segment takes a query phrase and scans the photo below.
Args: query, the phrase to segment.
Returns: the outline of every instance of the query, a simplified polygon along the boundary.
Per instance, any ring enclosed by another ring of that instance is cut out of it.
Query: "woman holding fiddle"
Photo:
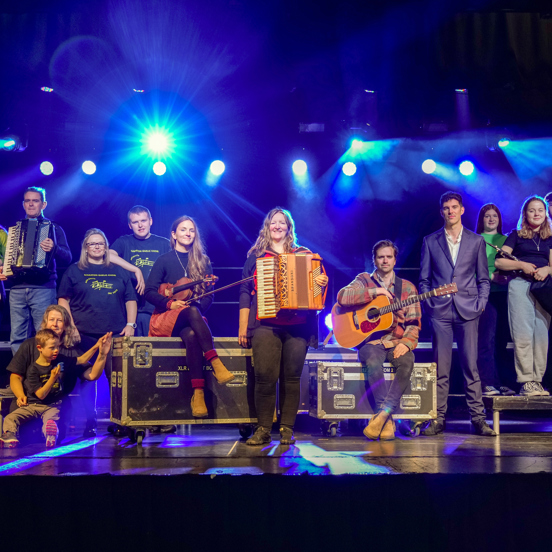
[[[518,227],[509,234],[502,248],[505,253],[512,255],[518,260],[496,257],[495,264],[497,269],[505,271],[517,271],[515,277],[510,280],[508,287],[508,305],[510,329],[514,344],[515,368],[517,376],[517,382],[521,384],[520,394],[527,396],[546,396],[550,393],[544,389],[541,383],[547,366],[548,334],[551,318],[531,293],[531,282],[536,281],[543,281],[552,274],[552,234],[551,221],[548,215],[548,204],[540,196],[532,196],[526,199],[522,207]]]
[[[254,434],[246,443],[251,446],[267,444],[271,442],[271,430],[276,401],[276,384],[280,377],[280,407],[281,413],[280,428],[281,444],[285,445],[294,444],[293,428],[298,409],[300,396],[300,379],[306,356],[308,346],[318,347],[317,315],[314,311],[302,315],[296,311],[280,311],[275,318],[259,320],[257,316],[257,295],[254,281],[243,282],[240,292],[239,344],[247,348],[251,338],[255,375],[255,403],[258,420],[258,426]],[[298,245],[292,215],[286,210],[278,207],[273,209],[267,214],[255,243],[249,251],[243,271],[243,279],[253,276],[256,270],[256,262],[259,257],[274,256],[285,253],[311,253],[308,249]],[[315,277],[316,283],[324,288],[327,284],[329,279],[325,274]]]
[[[209,328],[202,315],[209,307],[214,297],[210,295],[190,304],[187,300],[191,297],[190,290],[182,291],[173,296],[171,286],[162,285],[170,283],[179,286],[199,280],[203,281],[191,288],[196,294],[204,293],[211,284],[205,281],[212,271],[210,260],[206,255],[199,231],[193,219],[188,216],[182,216],[173,222],[171,229],[171,243],[172,251],[160,256],[155,262],[146,283],[145,298],[156,307],[151,319],[149,335],[156,337],[180,337],[185,344],[187,364],[190,370],[193,395],[191,403],[193,417],[206,417],[208,413],[204,398],[203,356],[211,364],[216,379],[220,384],[228,383],[234,379],[234,375],[226,369],[213,347],[213,339]]]

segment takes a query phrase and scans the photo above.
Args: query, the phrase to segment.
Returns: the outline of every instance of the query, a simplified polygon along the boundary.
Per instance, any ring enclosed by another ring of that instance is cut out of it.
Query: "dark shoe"
[[[96,421],[94,420],[95,421],[89,420],[91,421],[87,421],[82,437],[85,438],[91,438],[96,436],[97,434],[96,425]],[[108,432],[112,432],[109,428],[113,426],[108,426]]]
[[[496,388],[493,386],[487,386],[483,387],[482,392],[483,396],[496,396],[500,395],[500,391]]]
[[[296,440],[294,436],[292,428],[286,427],[287,426],[284,426],[280,427],[280,433],[281,439],[280,441],[281,445],[288,445],[293,444],[297,441]]]
[[[472,420],[473,430],[475,434],[483,436],[497,436],[496,432],[490,427],[484,419],[478,419],[476,420]]]
[[[46,436],[46,443],[45,441],[46,448],[53,448],[56,443],[58,435],[58,426],[54,420],[48,420],[46,424],[46,430],[45,428]]]
[[[433,436],[437,435],[442,434],[446,427],[446,423],[443,419],[442,421],[438,420],[431,420],[428,425],[425,429],[421,431],[422,435],[429,436]]]
[[[7,448],[15,448],[19,445],[19,441],[14,433],[10,432],[4,432],[0,438],[0,447]]]
[[[267,444],[272,441],[269,429],[261,426],[258,426],[253,436],[246,441],[246,445],[253,446],[257,446]]]
[[[150,433],[158,433],[162,434],[173,433],[176,431],[176,426],[172,425],[165,425],[161,426],[153,426],[149,429]]]
[[[515,391],[506,386],[502,386],[498,388],[502,396],[512,396],[516,395]]]
[[[123,437],[128,435],[127,429],[126,427],[115,424],[111,424],[107,426],[107,431],[116,437]]]

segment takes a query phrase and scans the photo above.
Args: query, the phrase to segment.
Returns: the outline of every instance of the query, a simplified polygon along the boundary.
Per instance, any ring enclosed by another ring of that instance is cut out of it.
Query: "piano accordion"
[[[49,265],[53,258],[56,246],[49,252],[43,251],[39,244],[45,239],[50,238],[56,243],[54,225],[51,221],[47,220],[24,219],[17,222],[16,225],[9,228],[4,261],[3,273],[7,276],[12,276],[16,273],[26,271],[39,271],[43,269],[48,269]]]
[[[296,254],[283,254],[272,257],[260,257],[256,261],[257,295],[257,311],[259,319],[275,318],[281,309],[294,310],[314,310],[318,311],[324,308],[326,293],[314,280],[315,277],[325,273],[320,255],[311,253],[300,253]]]

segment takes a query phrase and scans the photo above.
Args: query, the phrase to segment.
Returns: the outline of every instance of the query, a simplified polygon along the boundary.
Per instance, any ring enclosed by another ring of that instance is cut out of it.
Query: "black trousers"
[[[279,393],[279,399],[281,415],[281,425],[293,428],[298,410],[300,398],[300,380],[307,352],[308,347],[306,338],[302,335],[303,328],[291,326],[274,329],[266,326],[261,326],[255,329],[252,339],[252,347],[255,377],[255,403],[259,425],[268,428],[272,427],[276,401],[276,390],[278,379],[280,380]]]

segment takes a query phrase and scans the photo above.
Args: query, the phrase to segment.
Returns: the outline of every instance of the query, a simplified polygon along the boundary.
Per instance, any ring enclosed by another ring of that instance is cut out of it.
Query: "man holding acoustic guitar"
[[[364,273],[359,274],[352,283],[339,291],[337,299],[338,303],[334,308],[333,316],[335,337],[341,345],[349,347],[358,346],[359,359],[366,370],[366,376],[378,410],[362,433],[369,439],[391,440],[395,438],[395,425],[392,419],[392,414],[398,406],[401,397],[408,385],[414,364],[413,350],[417,346],[421,322],[420,298],[413,284],[396,276],[394,270],[397,261],[398,247],[390,240],[383,240],[376,243],[373,248],[373,259],[375,270],[372,274]],[[397,371],[388,391],[386,388],[382,364],[389,361]],[[370,313],[379,309],[378,313],[372,318]],[[396,298],[401,304],[390,305]],[[391,310],[396,310],[395,315],[391,314]],[[395,309],[394,305],[401,308]]]
[[[477,368],[478,343],[478,322],[489,297],[490,281],[484,239],[462,226],[463,204],[461,195],[455,192],[447,192],[440,197],[440,211],[445,223],[443,228],[424,238],[421,257],[420,290],[424,292],[451,281],[457,285],[459,293],[446,297],[429,298],[425,305],[433,325],[433,348],[437,365],[437,417],[424,431],[425,436],[441,434],[445,428],[445,418],[449,388],[453,341],[456,336],[460,360],[464,376],[466,397],[473,428],[476,434],[486,436],[496,436],[495,432],[486,423],[479,372]]]

